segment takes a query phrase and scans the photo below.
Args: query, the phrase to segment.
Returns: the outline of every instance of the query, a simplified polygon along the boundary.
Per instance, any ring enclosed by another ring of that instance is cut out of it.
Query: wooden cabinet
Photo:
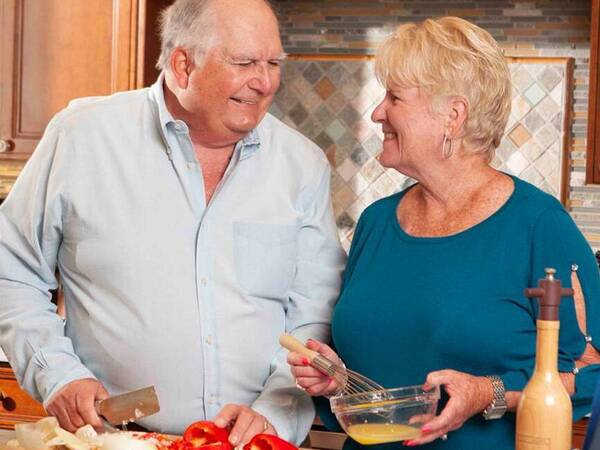
[[[589,89],[587,145],[586,183],[591,184],[600,184],[600,100],[598,97],[600,94],[600,0],[591,0],[591,23],[590,36]]]
[[[34,422],[45,416],[46,414],[41,404],[36,401],[21,389],[18,384],[10,367],[5,363],[0,363],[0,429],[12,429],[15,423],[26,422]]]
[[[170,2],[163,0],[141,0],[0,0],[0,159],[27,159],[34,149],[51,117],[67,105],[70,100],[77,97],[101,95],[141,87],[155,77],[154,61],[158,51],[158,42],[155,31],[155,19],[160,8]]]
[[[587,427],[589,420],[585,418],[573,424],[572,437],[572,449],[582,449],[584,444],[585,436],[587,429]]]

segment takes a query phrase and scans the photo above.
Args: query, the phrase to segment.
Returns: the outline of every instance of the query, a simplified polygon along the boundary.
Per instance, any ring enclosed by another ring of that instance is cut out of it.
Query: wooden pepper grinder
[[[538,288],[527,288],[524,293],[528,297],[537,297],[540,305],[537,326],[536,357],[534,373],[522,393],[517,410],[516,437],[516,450],[569,450],[571,446],[572,412],[571,400],[559,376],[558,367],[559,309],[561,297],[573,295],[573,289],[562,288],[561,281],[554,278],[555,269],[545,268],[546,278],[539,280]]]

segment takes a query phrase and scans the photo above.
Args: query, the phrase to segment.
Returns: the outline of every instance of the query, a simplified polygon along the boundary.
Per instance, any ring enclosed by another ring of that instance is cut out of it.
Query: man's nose
[[[278,79],[279,73],[277,68],[271,69],[267,64],[269,63],[261,63],[256,65],[256,70],[252,78],[249,83],[250,87],[264,95],[271,93]]]

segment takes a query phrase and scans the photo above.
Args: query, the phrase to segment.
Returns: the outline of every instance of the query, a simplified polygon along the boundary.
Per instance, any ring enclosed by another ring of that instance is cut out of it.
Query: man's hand
[[[58,419],[60,426],[70,432],[74,432],[79,428],[87,424],[91,425],[98,431],[103,431],[103,424],[95,409],[95,402],[104,399],[108,397],[108,393],[101,383],[94,379],[89,378],[74,381],[67,384],[60,389],[51,399],[46,408],[47,412]]]
[[[228,404],[222,408],[220,412],[215,416],[214,421],[215,425],[222,428],[231,427],[229,435],[229,441],[234,447],[243,446],[252,439],[255,435],[263,433],[277,435],[276,431],[266,418],[246,405]]]

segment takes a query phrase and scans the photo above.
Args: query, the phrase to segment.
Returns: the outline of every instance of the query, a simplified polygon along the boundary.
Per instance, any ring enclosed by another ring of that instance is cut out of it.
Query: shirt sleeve
[[[556,207],[548,210],[541,215],[534,229],[530,286],[537,286],[538,280],[545,277],[545,268],[551,267],[556,269],[556,277],[561,280],[563,287],[572,287],[571,272],[576,271],[581,285],[585,301],[587,338],[597,350],[600,343],[600,278],[596,260],[588,243],[570,216],[564,209]],[[579,327],[575,310],[574,297],[563,297],[560,308],[559,363],[559,372],[574,372],[575,362],[582,354],[587,343],[586,338]],[[590,412],[596,380],[600,372],[600,365],[594,364],[579,370],[575,377],[576,391],[572,398],[574,420],[577,420]],[[536,315],[539,307],[537,301],[533,305]],[[596,336],[597,342],[593,341]]]
[[[300,197],[298,207],[304,211],[304,218],[298,234],[298,253],[296,275],[289,295],[290,299],[286,313],[286,330],[302,342],[310,338],[327,342],[330,334],[331,313],[338,296],[342,272],[345,260],[345,254],[339,243],[331,205],[329,184],[330,170],[326,164],[317,185],[303,191]],[[308,433],[314,418],[314,408],[311,398],[295,386],[294,380],[286,360],[287,351],[280,349],[271,364],[271,373],[261,394],[253,404],[253,408],[269,419],[281,437],[299,445]]]
[[[49,290],[57,287],[57,282],[54,274],[62,235],[62,223],[65,212],[65,201],[66,167],[68,163],[65,134],[58,127],[56,118],[48,127],[36,150],[25,166],[0,210],[0,317],[0,343],[21,386],[39,401],[46,401],[65,384],[76,379],[94,377],[75,354],[71,340],[65,336],[63,320],[57,314]]]

